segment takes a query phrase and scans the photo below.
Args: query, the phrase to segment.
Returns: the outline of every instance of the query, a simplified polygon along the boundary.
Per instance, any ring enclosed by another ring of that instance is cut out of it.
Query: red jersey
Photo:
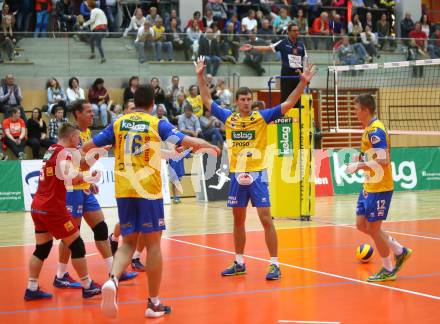
[[[57,162],[57,158],[60,152],[64,150],[63,146],[56,144],[50,146],[43,158],[43,164],[40,173],[38,188],[32,203],[31,209],[36,211],[50,213],[59,213],[63,211],[67,211],[66,206],[66,189],[64,180],[58,178],[56,174]],[[67,159],[71,158],[69,153]]]
[[[23,119],[19,118],[18,120],[14,122],[11,118],[8,118],[3,121],[3,128],[4,130],[9,129],[10,132],[12,137],[17,138],[21,135],[21,132],[23,128],[26,128],[26,125]]]
[[[409,37],[415,39],[415,41],[416,45],[420,47],[424,47],[425,43],[425,41],[423,40],[427,39],[427,36],[425,32],[421,31],[417,32],[419,31],[412,30],[409,34]]]

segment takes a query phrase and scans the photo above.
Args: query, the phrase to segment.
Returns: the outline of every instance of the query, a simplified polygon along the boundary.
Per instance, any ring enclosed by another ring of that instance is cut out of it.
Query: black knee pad
[[[93,228],[92,230],[94,234],[94,237],[95,241],[103,241],[108,240],[108,235],[109,237],[107,224],[103,221],[102,221]]]
[[[37,244],[34,252],[33,253],[34,257],[35,256],[42,261],[44,261],[49,255],[53,244],[53,240],[51,240],[43,244]]]
[[[86,252],[84,242],[81,237],[78,237],[77,239],[70,244],[69,248],[71,251],[71,258],[74,259],[81,258],[85,257]]]

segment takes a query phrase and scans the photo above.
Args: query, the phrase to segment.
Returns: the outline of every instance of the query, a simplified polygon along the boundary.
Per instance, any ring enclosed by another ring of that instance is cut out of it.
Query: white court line
[[[357,283],[391,290],[410,294],[418,296],[432,299],[440,301],[440,296],[431,295],[410,290],[389,286],[373,283],[352,278],[321,271],[316,270],[308,268],[302,267],[280,262],[279,264],[283,266],[300,270],[314,273],[322,275],[345,280]],[[203,248],[217,251],[228,254],[235,255],[235,252],[225,250],[204,245],[181,240],[168,237],[164,239]],[[250,259],[266,262],[270,262],[270,260],[244,254],[244,256]]]
[[[88,257],[100,254],[98,253],[89,253],[91,254],[87,254],[84,256]]]
[[[279,320],[278,323],[294,323],[311,324],[340,324],[340,322],[336,322],[320,321],[304,321],[286,320]]]

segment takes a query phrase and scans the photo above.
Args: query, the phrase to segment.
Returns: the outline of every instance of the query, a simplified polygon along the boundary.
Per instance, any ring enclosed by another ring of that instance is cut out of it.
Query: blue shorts
[[[268,186],[268,178],[266,169],[261,171],[245,173],[230,173],[229,175],[231,182],[229,191],[227,207],[247,207],[250,198],[253,207],[270,207],[269,191]],[[244,174],[250,175],[253,179],[253,183],[246,185],[240,184],[237,179]]]
[[[121,232],[122,236],[126,236],[130,234],[139,232],[143,233],[156,232],[165,230],[163,199],[150,200],[142,198],[116,198],[119,216]]]
[[[362,216],[366,217],[367,221],[372,222],[386,219],[390,206],[393,191],[381,192],[373,193],[362,190],[359,195],[357,204],[356,213],[358,216]]]
[[[175,182],[178,181],[185,175],[184,162],[183,157],[181,160],[175,161],[171,159],[169,161],[169,178],[171,182]]]
[[[79,190],[67,191],[66,198],[66,207],[71,213],[74,218],[82,217],[84,213],[89,212],[97,211],[98,210],[102,210],[94,194],[88,191],[85,191],[81,189],[77,189]]]

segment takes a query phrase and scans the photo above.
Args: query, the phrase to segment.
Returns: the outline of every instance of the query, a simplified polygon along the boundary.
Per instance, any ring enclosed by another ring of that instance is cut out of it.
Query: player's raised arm
[[[194,63],[195,67],[195,71],[197,75],[199,86],[200,94],[204,105],[206,109],[211,110],[211,105],[213,101],[211,96],[210,91],[206,83],[204,76],[205,66],[206,68],[204,61],[204,56],[200,56]]]
[[[294,107],[298,100],[300,100],[302,94],[303,94],[304,90],[315,74],[316,72],[316,68],[313,64],[309,64],[304,68],[304,72],[300,74],[300,78],[301,78],[300,82],[297,86],[291,93],[286,100],[286,101],[281,104],[281,110],[282,114],[286,114],[288,110]]]

